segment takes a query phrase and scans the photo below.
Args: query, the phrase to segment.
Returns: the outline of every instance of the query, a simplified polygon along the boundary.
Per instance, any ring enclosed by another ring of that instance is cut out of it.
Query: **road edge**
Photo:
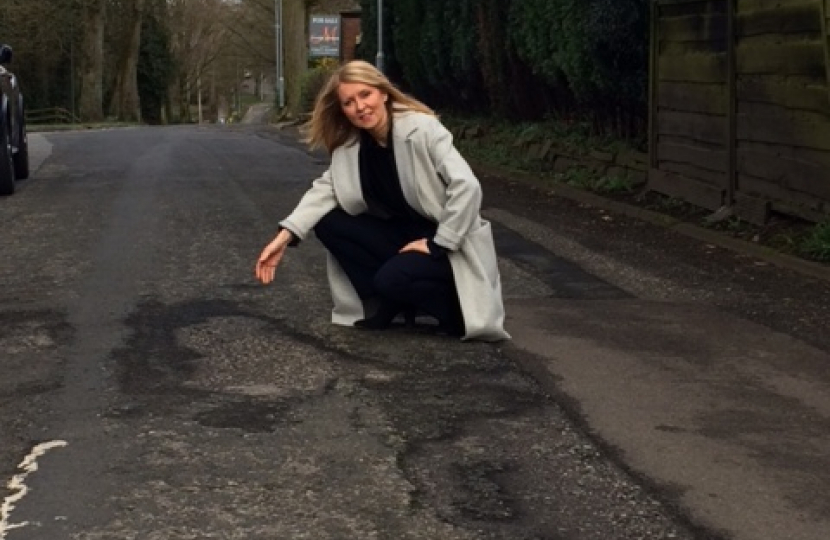
[[[496,167],[470,162],[476,174],[500,177],[509,180],[519,182],[534,189],[543,189],[549,194],[610,212],[653,224],[694,239],[714,245],[747,256],[753,257],[773,265],[830,283],[830,266],[785,254],[768,247],[725,235],[716,231],[704,228],[668,215],[607,198],[595,193],[586,191],[559,183],[547,184],[531,174],[504,170]]]

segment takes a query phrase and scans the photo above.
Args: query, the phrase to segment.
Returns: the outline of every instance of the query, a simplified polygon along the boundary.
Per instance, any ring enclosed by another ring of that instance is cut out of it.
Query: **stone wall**
[[[556,139],[535,135],[530,135],[516,139],[511,146],[511,151],[521,160],[537,170],[548,171],[557,174],[566,174],[573,170],[587,171],[597,178],[601,177],[624,179],[633,187],[645,185],[648,178],[649,157],[647,153],[628,150],[620,151],[595,150],[579,148]],[[453,127],[453,136],[460,140],[473,141],[484,137],[485,131],[480,125]]]

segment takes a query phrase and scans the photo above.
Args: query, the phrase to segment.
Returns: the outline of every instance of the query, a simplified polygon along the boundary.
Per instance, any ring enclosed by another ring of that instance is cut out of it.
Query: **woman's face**
[[[388,112],[386,108],[386,102],[388,98],[388,94],[372,86],[361,83],[341,83],[338,88],[338,95],[343,112],[352,124],[359,128],[368,130],[377,137],[385,135],[388,123]]]

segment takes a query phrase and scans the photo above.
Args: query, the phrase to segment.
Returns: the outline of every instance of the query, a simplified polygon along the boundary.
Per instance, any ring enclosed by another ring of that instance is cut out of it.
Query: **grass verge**
[[[466,158],[472,162],[507,172],[513,171],[533,175],[543,184],[553,182],[567,185],[703,227],[736,238],[768,247],[778,252],[816,262],[830,263],[830,219],[821,223],[814,223],[781,214],[773,214],[765,225],[756,225],[728,215],[724,219],[714,220],[711,211],[653,191],[629,178],[599,174],[587,168],[575,167],[563,172],[555,172],[537,160],[528,159],[519,141],[537,135],[556,140],[567,146],[580,150],[586,154],[592,151],[617,152],[643,146],[643,141],[631,142],[591,136],[586,126],[568,125],[552,121],[532,124],[495,122],[485,118],[468,118],[442,114],[442,120],[450,129],[465,126],[478,126],[475,138],[455,140],[457,145]]]

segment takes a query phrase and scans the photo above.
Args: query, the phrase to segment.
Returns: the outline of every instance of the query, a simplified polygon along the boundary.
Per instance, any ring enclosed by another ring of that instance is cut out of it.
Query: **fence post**
[[[659,44],[659,38],[658,34],[659,28],[658,22],[659,10],[659,1],[656,0],[650,3],[649,79],[648,112],[648,137],[649,165],[650,169],[657,169],[657,161],[656,142],[657,136],[656,123],[658,102],[656,91],[658,85],[657,60]]]
[[[827,88],[828,100],[830,100],[830,43],[828,43],[829,36],[828,35],[828,23],[827,0],[819,0],[820,4],[822,36],[822,43],[824,52],[825,64],[825,71],[827,82]]]
[[[735,202],[735,194],[738,188],[737,183],[737,115],[738,100],[737,95],[738,77],[736,47],[737,48],[736,0],[727,0],[727,79],[728,103],[727,116],[728,114],[727,143],[728,161],[726,191],[724,205],[731,208]]]

